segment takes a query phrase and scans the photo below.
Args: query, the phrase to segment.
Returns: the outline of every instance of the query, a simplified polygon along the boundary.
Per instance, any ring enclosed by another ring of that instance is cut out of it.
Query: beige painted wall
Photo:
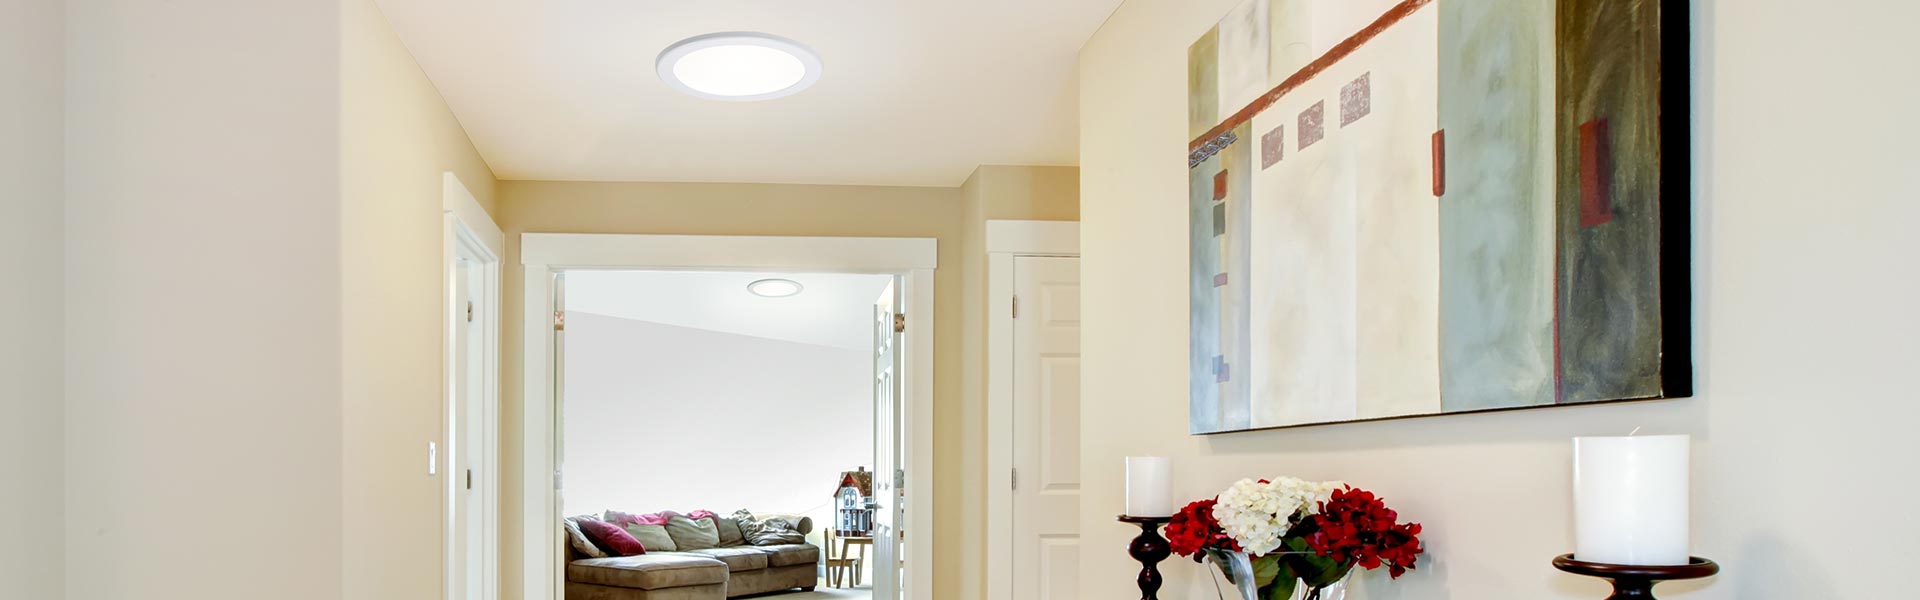
[[[961,373],[963,378],[961,396],[965,399],[960,433],[969,442],[961,446],[961,486],[965,491],[957,522],[960,552],[956,564],[946,565],[957,584],[940,592],[956,598],[984,598],[987,524],[986,507],[986,339],[988,324],[985,222],[993,219],[1074,221],[1079,219],[1079,170],[1075,167],[1044,167],[985,165],[976,169],[960,188],[964,212],[962,270],[966,277],[962,303],[967,308],[962,318]]]
[[[0,283],[0,372],[0,598],[62,598],[64,586],[62,433],[63,205],[63,7],[59,0],[0,0]]]
[[[518,234],[529,232],[908,237],[936,237],[940,244],[933,322],[936,346],[935,405],[935,535],[945,540],[958,534],[956,515],[963,497],[960,487],[961,419],[960,378],[946,374],[959,372],[961,273],[960,265],[961,199],[955,188],[924,188],[745,184],[595,183],[502,181],[499,185],[499,223],[508,236],[503,368],[503,454],[512,458],[521,454],[521,312],[522,280]],[[506,579],[504,599],[518,600],[521,583],[518,571],[526,541],[521,539],[519,494],[504,494],[501,557]],[[935,589],[942,589],[958,576],[949,566],[957,563],[958,548],[935,547]],[[517,462],[503,462],[503,483],[508,490],[519,490],[523,480]]]
[[[340,224],[341,454],[344,567],[342,585],[345,598],[411,600],[439,598],[443,587],[441,547],[444,525],[445,451],[439,477],[430,477],[424,467],[428,442],[448,448],[443,425],[442,315],[443,173],[452,170],[489,211],[493,204],[494,177],[438,93],[371,0],[342,0],[340,64]]]
[[[1131,534],[1109,517],[1122,511],[1122,456],[1153,454],[1175,456],[1178,495],[1198,499],[1243,476],[1282,474],[1351,481],[1382,492],[1408,518],[1424,522],[1432,561],[1393,585],[1382,574],[1364,577],[1357,598],[1599,598],[1602,585],[1552,570],[1547,560],[1571,549],[1569,437],[1624,433],[1634,428],[1694,435],[1695,552],[1722,561],[1724,574],[1708,583],[1663,585],[1663,599],[1890,598],[1913,595],[1905,570],[1920,523],[1907,500],[1915,494],[1909,432],[1920,411],[1905,373],[1920,361],[1920,281],[1911,275],[1920,240],[1908,230],[1920,217],[1909,132],[1920,129],[1920,75],[1906,64],[1914,51],[1907,25],[1920,17],[1917,5],[1854,0],[1818,3],[1695,1],[1695,324],[1699,395],[1688,400],[1444,417],[1207,437],[1186,435],[1186,388],[1185,49],[1238,0],[1130,0],[1081,52],[1084,216],[1084,432],[1083,461],[1084,597],[1129,598],[1134,567],[1122,550]],[[1169,598],[1214,597],[1199,565],[1167,562]]]
[[[66,3],[66,423],[66,591],[71,600],[173,600],[256,597],[265,589],[287,600],[342,599],[341,355],[341,267],[339,114],[340,10],[338,2],[72,0]]]

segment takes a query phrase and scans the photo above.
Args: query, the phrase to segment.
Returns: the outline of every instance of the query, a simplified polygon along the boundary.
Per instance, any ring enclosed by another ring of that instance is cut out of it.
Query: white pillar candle
[[[1574,439],[1574,464],[1576,560],[1625,565],[1684,565],[1689,563],[1689,465],[1690,435],[1623,437],[1582,437]]]
[[[1139,517],[1171,517],[1178,509],[1172,500],[1171,485],[1170,460],[1165,457],[1127,457],[1125,461],[1126,467],[1126,494],[1125,515]]]

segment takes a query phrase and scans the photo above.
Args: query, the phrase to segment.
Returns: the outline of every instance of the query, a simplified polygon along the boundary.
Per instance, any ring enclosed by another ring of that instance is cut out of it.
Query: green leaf
[[[1283,569],[1278,556],[1264,556],[1251,559],[1252,566],[1255,577],[1255,587],[1264,588],[1273,582],[1281,573]]]
[[[1321,556],[1301,537],[1290,537],[1285,542],[1286,549],[1294,552],[1286,555],[1288,566],[1293,572],[1297,573],[1307,586],[1316,588],[1329,586],[1339,581],[1352,569],[1352,563],[1339,563],[1329,557]]]
[[[1290,572],[1283,577],[1279,577],[1268,586],[1262,588],[1262,600],[1290,600],[1297,586],[1299,580]]]

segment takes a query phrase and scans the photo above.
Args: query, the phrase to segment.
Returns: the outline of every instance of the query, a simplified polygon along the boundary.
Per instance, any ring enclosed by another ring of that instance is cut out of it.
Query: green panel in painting
[[[1551,404],[1554,400],[1553,304],[1554,258],[1552,128],[1553,9],[1537,0],[1480,0],[1440,3],[1438,106],[1447,162],[1445,192],[1440,200],[1441,322],[1441,400],[1445,411],[1459,411]]]

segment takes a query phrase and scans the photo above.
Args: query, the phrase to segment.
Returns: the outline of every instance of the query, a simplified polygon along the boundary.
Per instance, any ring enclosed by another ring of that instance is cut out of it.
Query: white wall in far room
[[[564,512],[569,515],[618,510],[633,512],[712,510],[726,514],[741,507],[758,512],[808,513],[821,523],[839,472],[872,464],[871,351],[798,343],[569,311],[565,335],[564,438]]]
[[[64,599],[62,347],[63,292],[63,3],[59,0],[0,0],[0,598]]]

